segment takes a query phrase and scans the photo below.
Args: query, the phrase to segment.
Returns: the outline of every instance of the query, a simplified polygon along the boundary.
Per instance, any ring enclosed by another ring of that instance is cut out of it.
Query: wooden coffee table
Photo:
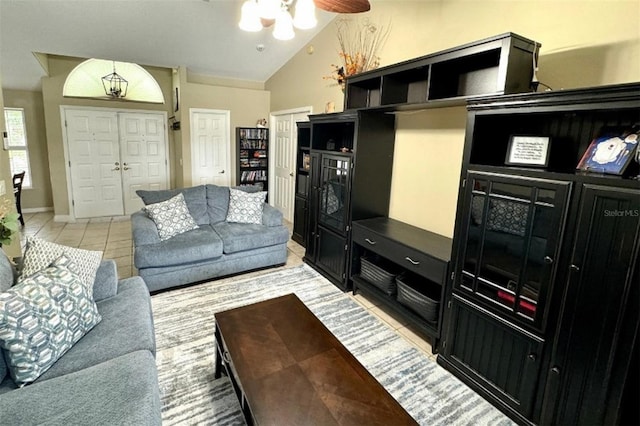
[[[417,423],[294,294],[284,296],[215,314],[216,324],[215,334],[217,349],[215,377],[219,378],[224,368],[238,396],[247,424],[265,425],[413,425]]]

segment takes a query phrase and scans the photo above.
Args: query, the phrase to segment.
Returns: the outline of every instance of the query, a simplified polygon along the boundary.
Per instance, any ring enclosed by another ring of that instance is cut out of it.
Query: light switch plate
[[[0,196],[1,196],[5,195],[6,191],[5,181],[4,180],[0,180]]]

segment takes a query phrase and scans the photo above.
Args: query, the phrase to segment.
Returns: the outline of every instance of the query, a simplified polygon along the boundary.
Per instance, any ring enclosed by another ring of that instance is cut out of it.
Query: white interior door
[[[119,125],[122,183],[124,199],[124,214],[129,215],[143,207],[142,199],[135,193],[138,189],[153,190],[168,189],[168,180],[166,142],[165,137],[166,133],[164,115],[149,113],[119,113]]]
[[[281,211],[286,220],[293,222],[295,189],[295,177],[297,138],[297,129],[296,122],[301,121],[308,121],[308,112],[299,112],[295,113],[287,112],[273,114],[272,122],[275,129],[272,145],[273,171],[273,183],[269,198],[274,207]]]
[[[231,144],[230,137],[230,111],[195,109],[190,109],[191,148],[192,170],[192,185],[211,184],[226,186],[230,186],[230,168],[229,149]]]
[[[82,218],[123,215],[123,202],[121,176],[119,167],[120,161],[117,114],[113,112],[82,110],[67,110],[65,116],[67,134],[69,169],[72,193],[72,204],[76,218]]]

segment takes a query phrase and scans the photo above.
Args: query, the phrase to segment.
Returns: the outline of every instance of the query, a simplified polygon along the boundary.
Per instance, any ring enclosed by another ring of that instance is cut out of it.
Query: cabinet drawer
[[[426,254],[389,239],[377,233],[355,226],[353,229],[353,242],[375,253],[380,255],[410,271],[415,273],[439,284],[443,284],[445,281],[448,267],[447,262],[434,258]]]

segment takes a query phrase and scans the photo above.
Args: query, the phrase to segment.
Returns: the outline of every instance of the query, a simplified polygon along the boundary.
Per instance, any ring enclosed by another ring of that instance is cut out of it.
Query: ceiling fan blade
[[[314,0],[316,7],[323,10],[335,13],[358,13],[365,12],[370,10],[370,4],[368,0]]]

